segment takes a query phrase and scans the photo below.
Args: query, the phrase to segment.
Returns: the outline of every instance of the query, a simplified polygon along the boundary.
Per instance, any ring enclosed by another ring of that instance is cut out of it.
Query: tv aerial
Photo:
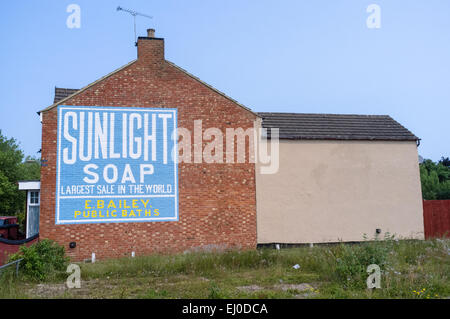
[[[136,16],[140,16],[151,19],[154,17],[141,13],[137,12],[133,10],[128,9],[118,6],[117,9],[117,11],[123,11],[128,13],[132,15],[133,16],[134,24],[134,35],[135,45],[137,42],[136,25]]]

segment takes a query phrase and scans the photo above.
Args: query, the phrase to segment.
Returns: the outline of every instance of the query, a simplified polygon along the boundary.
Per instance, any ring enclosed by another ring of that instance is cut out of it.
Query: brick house
[[[138,255],[160,252],[182,251],[190,248],[204,246],[225,246],[245,248],[256,248],[256,206],[255,171],[254,164],[248,163],[224,164],[181,163],[178,168],[179,192],[179,208],[180,214],[178,222],[125,223],[67,225],[55,225],[55,201],[57,149],[57,105],[103,106],[166,108],[177,106],[178,112],[178,126],[193,130],[194,120],[203,120],[203,125],[223,129],[230,126],[252,128],[257,115],[222,93],[209,86],[164,58],[164,39],[154,37],[150,29],[148,37],[139,37],[137,44],[137,59],[80,90],[56,90],[55,103],[40,112],[42,119],[42,158],[46,160],[47,165],[41,169],[41,192],[40,237],[53,239],[67,247],[69,242],[76,242],[76,247],[67,251],[70,256],[78,260],[90,257],[93,251],[99,258],[129,256],[132,250]]]

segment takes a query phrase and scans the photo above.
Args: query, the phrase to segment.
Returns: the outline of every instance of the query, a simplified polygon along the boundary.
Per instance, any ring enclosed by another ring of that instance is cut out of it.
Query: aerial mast
[[[136,16],[140,16],[151,19],[154,17],[141,13],[137,12],[133,10],[128,9],[118,6],[117,9],[117,11],[123,11],[128,13],[132,15],[133,16],[134,24],[134,41],[136,45],[137,43],[136,24]]]

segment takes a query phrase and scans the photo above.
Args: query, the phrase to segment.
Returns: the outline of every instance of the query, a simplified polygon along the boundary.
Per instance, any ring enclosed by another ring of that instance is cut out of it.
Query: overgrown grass
[[[412,241],[388,239],[357,244],[348,244],[326,245],[276,250],[268,248],[248,251],[202,252],[173,255],[161,255],[100,261],[93,264],[81,264],[82,289],[65,289],[63,280],[55,278],[45,281],[40,285],[28,282],[22,277],[15,279],[11,274],[0,277],[0,298],[43,297],[97,298],[438,298],[450,296],[450,240]],[[366,269],[369,264],[378,264],[382,270],[381,289],[369,291],[366,285],[367,274]],[[311,285],[311,289],[304,290],[290,285],[304,283]],[[301,269],[292,269],[294,264],[299,264]]]

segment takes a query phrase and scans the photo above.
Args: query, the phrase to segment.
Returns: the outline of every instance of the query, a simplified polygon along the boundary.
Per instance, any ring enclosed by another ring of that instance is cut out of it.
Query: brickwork
[[[40,237],[52,239],[65,246],[69,256],[75,261],[90,257],[93,251],[99,259],[126,256],[130,256],[133,250],[138,255],[157,253],[178,252],[199,247],[224,246],[248,249],[256,247],[256,219],[255,166],[251,163],[232,164],[180,163],[178,171],[179,187],[179,222],[118,223],[71,225],[55,225],[55,203],[57,144],[57,109],[53,108],[43,112],[42,133],[42,158],[47,161],[47,167],[42,167],[41,177]],[[203,120],[203,128],[216,127],[225,132],[226,128],[251,128],[257,116],[164,60],[164,40],[156,38],[138,38],[138,60],[123,69],[98,82],[61,104],[68,105],[178,108],[178,126],[193,131],[194,120]],[[73,241],[77,243],[76,248],[70,249],[68,244]]]

